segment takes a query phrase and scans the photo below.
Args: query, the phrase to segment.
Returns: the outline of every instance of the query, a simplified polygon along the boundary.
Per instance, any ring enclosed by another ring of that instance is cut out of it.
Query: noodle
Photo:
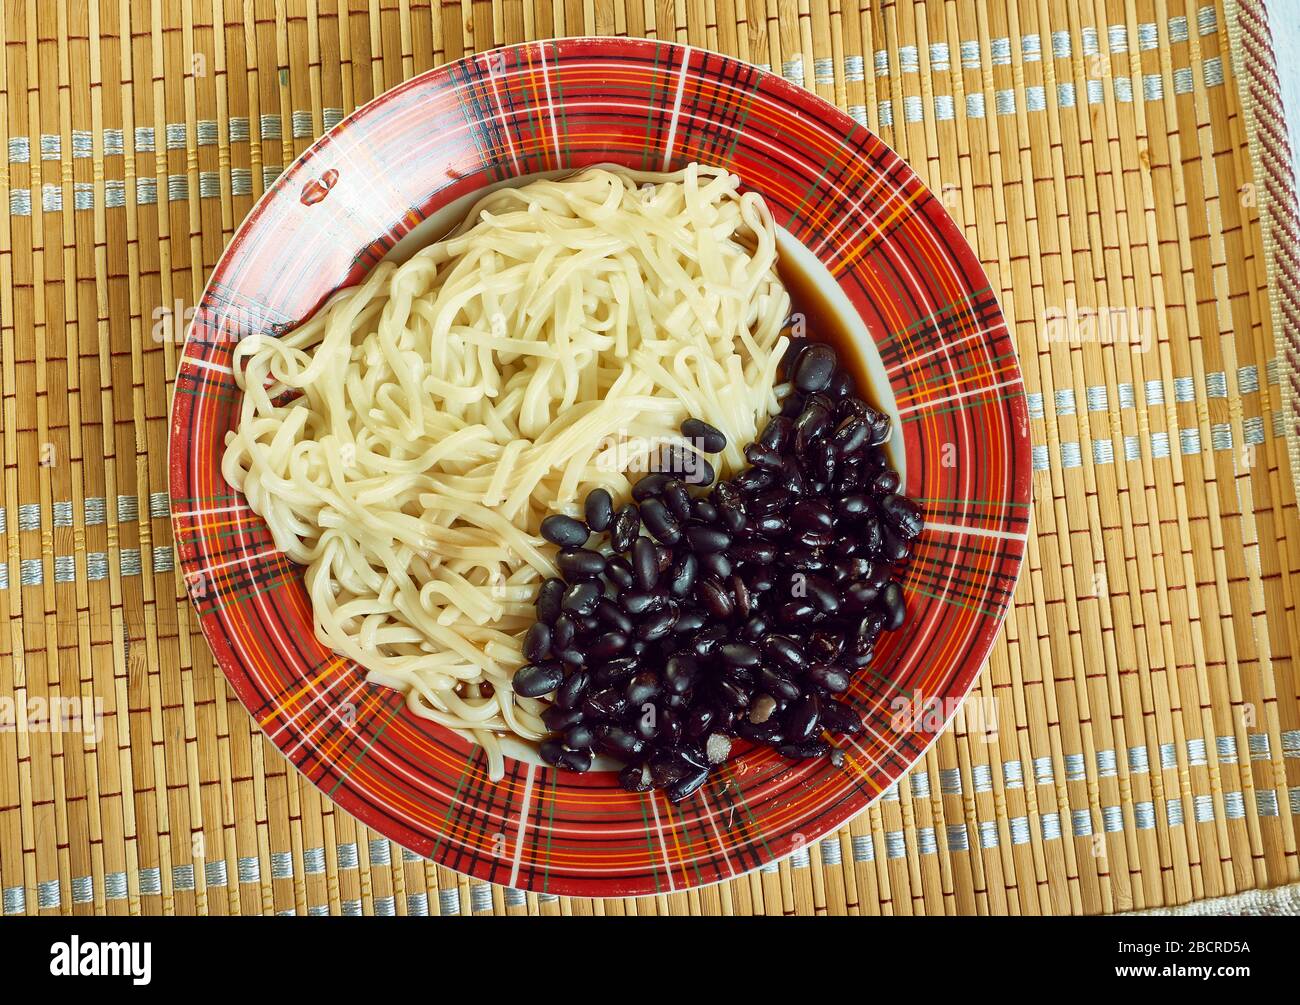
[[[485,748],[494,778],[504,770],[498,735],[542,738],[544,702],[515,696],[510,686],[540,581],[557,573],[538,526],[552,511],[580,515],[580,501],[596,486],[624,499],[654,451],[683,441],[677,428],[687,415],[704,417],[728,436],[722,470],[743,466],[741,449],[778,405],[775,385],[789,300],[777,277],[775,227],[766,205],[727,172],[693,165],[668,175],[603,168],[493,192],[477,203],[460,229],[399,265],[384,261],[359,285],[337,293],[312,319],[280,338],[252,335],[235,348],[234,371],[243,395],[237,428],[228,434],[222,473],[268,524],[277,548],[305,567],[318,640],[367,669],[369,681],[403,690],[414,713],[465,733]]]

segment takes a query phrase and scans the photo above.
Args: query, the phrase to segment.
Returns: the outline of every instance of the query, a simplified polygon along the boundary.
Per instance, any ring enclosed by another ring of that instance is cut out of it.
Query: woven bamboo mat
[[[1300,677],[1296,668],[1300,535],[1287,428],[1294,428],[1293,363],[1275,350],[1275,331],[1297,332],[1294,265],[1268,103],[1252,90],[1271,66],[1255,0],[1020,0],[1019,4],[848,0],[479,0],[475,3],[335,0],[70,5],[0,0],[0,205],[0,304],[3,482],[0,504],[0,697],[31,712],[26,728],[0,732],[0,881],[4,913],[1094,913],[1168,906],[1296,881],[1300,794]],[[1017,334],[1033,415],[1036,529],[1010,618],[975,693],[996,715],[947,731],[905,780],[844,831],[729,885],[637,901],[571,901],[486,886],[408,856],[334,807],[264,742],[213,666],[174,569],[166,496],[166,412],[186,314],[233,229],[285,164],[349,110],[414,73],[481,48],[553,34],[629,34],[685,41],[763,64],[846,108],[896,147],[944,199],[986,265]],[[53,700],[101,711],[61,730],[41,726]]]

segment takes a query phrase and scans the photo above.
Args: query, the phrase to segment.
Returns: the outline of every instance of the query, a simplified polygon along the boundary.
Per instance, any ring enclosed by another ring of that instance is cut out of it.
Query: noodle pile
[[[541,579],[556,574],[552,548],[537,533],[542,519],[554,511],[577,515],[588,491],[603,486],[619,501],[665,443],[683,443],[677,428],[687,415],[701,417],[727,434],[723,472],[743,466],[741,449],[778,405],[775,384],[789,299],[776,275],[775,225],[765,204],[727,173],[694,165],[673,174],[646,174],[608,168],[496,191],[478,202],[459,231],[399,264],[381,263],[361,285],[340,292],[309,321],[283,337],[251,336],[235,349],[234,375],[244,392],[237,428],[228,434],[222,473],[270,527],[277,548],[305,567],[318,640],[366,668],[370,681],[404,690],[413,712],[470,735],[486,749],[494,778],[502,773],[501,733],[536,740],[547,733],[539,718],[546,703],[516,696],[510,686]]]

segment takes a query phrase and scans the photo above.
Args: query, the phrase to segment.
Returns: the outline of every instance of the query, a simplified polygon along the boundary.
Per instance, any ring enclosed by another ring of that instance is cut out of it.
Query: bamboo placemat
[[[1168,906],[1296,881],[1300,804],[1300,679],[1295,665],[1300,552],[1295,493],[1295,347],[1279,357],[1274,335],[1298,336],[1293,191],[1283,181],[1261,0],[1022,0],[1018,3],[815,0],[480,0],[476,3],[324,0],[76,5],[0,0],[0,205],[0,335],[4,480],[0,514],[0,703],[101,703],[100,736],[33,727],[0,732],[0,881],[4,913],[1093,913]],[[643,34],[720,50],[769,67],[844,107],[898,149],[942,197],[985,263],[1017,335],[1033,418],[1036,528],[1010,618],[975,694],[995,715],[948,730],[905,780],[850,826],[781,863],[729,884],[648,900],[579,901],[488,887],[408,856],[334,807],[267,745],[214,668],[174,568],[166,495],[166,414],[185,316],[234,228],[280,169],[347,111],[422,69],[494,45],[560,34]]]

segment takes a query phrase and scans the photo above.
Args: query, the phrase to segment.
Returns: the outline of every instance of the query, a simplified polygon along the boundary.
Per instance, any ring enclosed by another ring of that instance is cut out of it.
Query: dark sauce
[[[854,338],[846,328],[841,314],[834,309],[814,279],[787,255],[778,255],[777,272],[791,299],[791,320],[802,314],[805,321],[804,334],[811,340],[827,343],[836,350],[842,365],[850,369],[860,396],[874,406],[878,405],[869,393],[870,382],[862,353]]]

